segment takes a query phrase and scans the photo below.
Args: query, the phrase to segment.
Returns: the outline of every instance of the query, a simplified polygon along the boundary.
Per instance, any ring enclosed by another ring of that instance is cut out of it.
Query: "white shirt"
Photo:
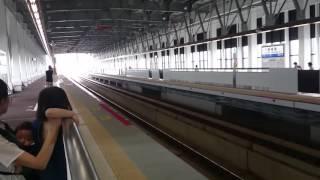
[[[15,169],[13,163],[24,151],[22,150],[14,144],[10,142],[4,138],[0,135],[0,171],[5,172],[11,172],[13,173]],[[0,173],[0,180],[24,180],[24,177],[20,175],[1,175]]]

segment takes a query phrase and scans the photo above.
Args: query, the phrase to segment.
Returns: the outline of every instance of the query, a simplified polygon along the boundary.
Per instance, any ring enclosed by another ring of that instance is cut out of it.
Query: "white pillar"
[[[256,51],[257,45],[257,35],[253,35],[248,37],[248,59],[249,63],[248,61],[249,68],[255,68],[257,67],[256,62],[253,61],[257,61],[257,49]]]
[[[235,60],[238,62],[236,62],[237,64],[237,68],[244,68],[244,64],[243,59],[244,61],[243,56],[242,37],[238,37],[240,38],[237,38],[237,48],[236,52],[237,56]]]
[[[320,61],[319,56],[320,58],[319,54],[320,50],[320,43],[319,39],[320,29],[320,25],[318,24],[315,25],[316,31],[315,30],[316,35],[315,33],[316,37],[315,35],[316,41],[316,45],[315,50],[316,48],[315,56],[316,62],[314,62],[314,68],[319,69],[320,67]]]
[[[25,35],[25,31],[23,27],[19,23],[18,26],[18,35],[19,55],[20,74],[20,79],[21,77],[22,84],[26,86],[27,84],[26,66],[25,62],[26,56],[26,52]]]
[[[285,30],[285,44],[284,46],[285,50],[284,48],[285,56],[285,68],[291,68],[293,66],[293,62],[291,62],[290,53],[291,55],[290,48],[289,33],[289,29],[285,29],[284,32]]]
[[[16,91],[21,91],[22,89],[22,84],[20,70],[20,62],[19,51],[18,38],[17,21],[12,12],[8,10],[7,13],[7,17],[8,37],[8,44],[9,54],[11,54],[11,73],[12,71],[11,77],[13,88]]]
[[[11,77],[9,73],[9,65],[8,67],[9,61],[8,46],[7,27],[7,20],[6,13],[7,9],[4,3],[4,0],[0,0],[0,49],[4,54],[5,52],[5,58],[8,60],[2,64],[1,65],[1,69],[0,73],[1,77],[0,78],[6,82],[7,82],[8,85],[11,90],[12,88],[11,81]]]
[[[302,26],[304,27],[299,27],[299,63],[303,69],[307,69],[308,67],[308,62],[311,62],[311,49],[310,32],[310,26]]]

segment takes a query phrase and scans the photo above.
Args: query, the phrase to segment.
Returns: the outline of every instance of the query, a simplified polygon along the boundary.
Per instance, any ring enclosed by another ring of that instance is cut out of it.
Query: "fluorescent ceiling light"
[[[40,16],[38,4],[37,4],[36,0],[26,0],[27,5],[30,13],[32,17],[33,21],[37,28],[38,33],[40,36],[40,38],[45,49],[47,53],[47,54],[51,54],[50,53],[47,41],[46,40],[42,23]]]
[[[31,8],[33,12],[38,12],[38,9],[37,4],[33,3],[32,5],[31,3]]]

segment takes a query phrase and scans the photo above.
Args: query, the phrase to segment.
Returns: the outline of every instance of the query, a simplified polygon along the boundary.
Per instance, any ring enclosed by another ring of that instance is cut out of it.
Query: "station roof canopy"
[[[185,26],[185,22],[195,23],[199,19],[202,31],[206,31],[202,20],[206,20],[214,18],[218,18],[223,36],[227,34],[234,23],[235,18],[238,16],[242,24],[240,32],[248,30],[247,22],[251,14],[251,8],[258,6],[262,6],[266,17],[266,21],[263,27],[271,27],[276,26],[280,16],[281,10],[288,1],[276,0],[13,0],[17,5],[17,9],[23,16],[28,28],[36,38],[43,43],[43,38],[47,43],[44,45],[50,44],[54,53],[70,53],[74,52],[87,53],[92,53],[107,52],[109,47],[113,51],[119,48],[124,49],[128,44],[132,44],[141,41],[141,37],[152,34],[153,37],[158,36],[159,30],[169,30],[176,29],[177,25]],[[40,13],[36,16],[41,18],[41,28],[45,31],[39,39],[39,33],[34,26],[32,22],[32,18],[28,17],[27,8],[21,4],[28,2],[36,2],[40,9]],[[305,10],[309,1],[291,0],[299,13],[296,13],[296,20],[302,20],[306,19]],[[192,39],[192,33],[197,33],[188,31],[189,39]],[[241,12],[245,9],[249,9],[245,13]],[[201,20],[201,14],[206,16]],[[34,35],[38,33],[38,38]],[[126,44],[126,46],[120,45]]]
[[[40,0],[40,3],[45,24],[48,41],[53,47],[54,53],[83,52],[91,52],[98,51],[116,42],[128,41],[134,38],[139,34],[149,32],[155,29],[162,27],[167,23],[169,18],[173,22],[175,16],[177,17],[186,11],[186,5],[209,2],[207,0]]]

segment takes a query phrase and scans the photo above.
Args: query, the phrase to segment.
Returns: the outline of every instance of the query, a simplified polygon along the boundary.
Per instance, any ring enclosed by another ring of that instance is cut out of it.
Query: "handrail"
[[[65,150],[66,157],[68,164],[68,168],[70,175],[71,180],[99,180],[97,173],[95,169],[87,151],[85,147],[77,126],[71,121],[64,121],[62,125],[63,129],[63,138]]]
[[[127,72],[131,72],[146,71],[150,70],[152,71],[156,70],[169,71],[188,72],[192,72],[196,71],[205,72],[232,72],[235,70],[238,72],[269,72],[270,70],[270,68],[175,68],[157,69],[140,69],[137,68],[133,69],[128,69]]]
[[[235,69],[238,72],[269,72],[270,68],[168,68],[170,69],[165,69],[163,70],[174,71],[185,71],[189,72],[192,71],[209,72],[233,72]]]

